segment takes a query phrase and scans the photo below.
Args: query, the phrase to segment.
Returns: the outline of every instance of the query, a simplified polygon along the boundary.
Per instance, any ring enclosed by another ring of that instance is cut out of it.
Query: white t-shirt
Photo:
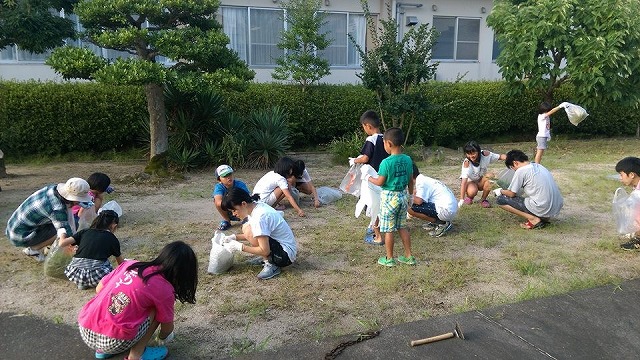
[[[478,181],[486,174],[489,164],[496,162],[500,158],[500,154],[493,153],[483,149],[480,153],[480,160],[478,166],[474,166],[472,162],[467,159],[463,160],[460,178],[463,179],[467,178],[472,181]],[[464,168],[465,162],[468,162],[469,166],[468,168]]]
[[[417,176],[415,184],[415,195],[420,198],[425,202],[434,203],[439,219],[445,221],[452,221],[458,210],[457,200],[453,192],[444,184],[440,181],[421,174]]]
[[[297,253],[297,242],[293,234],[291,229],[282,216],[274,209],[265,203],[257,202],[252,212],[248,217],[248,222],[251,228],[254,237],[259,236],[265,236],[270,237],[279,242],[287,254],[291,262],[295,261]]]
[[[516,170],[513,178],[509,186],[509,190],[519,195],[524,194],[525,196],[524,203],[527,209],[537,216],[542,217],[553,217],[557,215],[563,206],[563,199],[558,187],[549,171],[542,165],[535,163],[531,163],[521,167]]]
[[[536,136],[537,137],[545,137],[549,140],[551,139],[550,126],[550,117],[548,116],[544,113],[538,115],[537,119],[538,127],[538,132]]]
[[[282,176],[274,171],[270,171],[263,176],[255,185],[253,189],[253,194],[259,194],[261,200],[266,198],[278,187],[283,190],[288,189],[289,185],[286,179]]]
[[[298,183],[307,183],[311,181],[312,180],[306,168],[303,171],[301,178],[297,178],[296,181]]]

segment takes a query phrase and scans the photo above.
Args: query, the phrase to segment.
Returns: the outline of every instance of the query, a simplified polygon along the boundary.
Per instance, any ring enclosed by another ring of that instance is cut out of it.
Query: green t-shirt
[[[403,191],[408,186],[412,173],[412,160],[407,154],[396,154],[394,155],[390,155],[381,162],[378,174],[385,177],[386,179],[385,183],[380,187],[383,189],[393,191]]]

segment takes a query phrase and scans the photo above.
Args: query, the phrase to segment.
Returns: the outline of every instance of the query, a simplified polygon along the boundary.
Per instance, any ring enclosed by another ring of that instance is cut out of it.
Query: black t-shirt
[[[73,237],[78,248],[74,257],[101,260],[106,260],[111,256],[117,257],[121,255],[120,243],[113,233],[107,230],[90,229],[82,230],[73,235]]]
[[[380,162],[390,155],[385,151],[383,141],[383,134],[373,134],[375,135],[368,136],[361,150],[361,154],[369,156],[369,160],[368,164],[372,166],[376,171],[379,171]]]

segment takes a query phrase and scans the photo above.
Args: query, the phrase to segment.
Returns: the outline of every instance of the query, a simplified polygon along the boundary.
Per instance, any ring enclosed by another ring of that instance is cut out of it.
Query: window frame
[[[455,20],[453,46],[452,53],[450,58],[441,58],[433,56],[433,59],[441,62],[479,62],[480,48],[481,21],[481,17],[459,16],[442,16],[434,15],[432,22],[435,24],[436,19],[451,19]],[[459,40],[460,20],[472,20],[477,21],[478,28],[476,41],[463,40]],[[475,59],[458,59],[458,44],[477,44]],[[437,40],[433,47],[437,46]],[[433,27],[437,30],[439,29]]]

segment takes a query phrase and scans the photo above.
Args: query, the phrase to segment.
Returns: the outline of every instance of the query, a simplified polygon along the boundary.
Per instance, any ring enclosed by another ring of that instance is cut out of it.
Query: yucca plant
[[[245,166],[255,168],[264,169],[271,168],[280,157],[284,156],[289,147],[289,131],[287,125],[286,113],[280,107],[275,107],[265,110],[259,110],[252,113],[249,121],[247,141],[247,146],[248,154]]]
[[[185,172],[198,167],[202,164],[201,157],[201,152],[196,149],[188,148],[178,148],[170,145],[168,152],[168,157],[171,164],[177,171]]]

